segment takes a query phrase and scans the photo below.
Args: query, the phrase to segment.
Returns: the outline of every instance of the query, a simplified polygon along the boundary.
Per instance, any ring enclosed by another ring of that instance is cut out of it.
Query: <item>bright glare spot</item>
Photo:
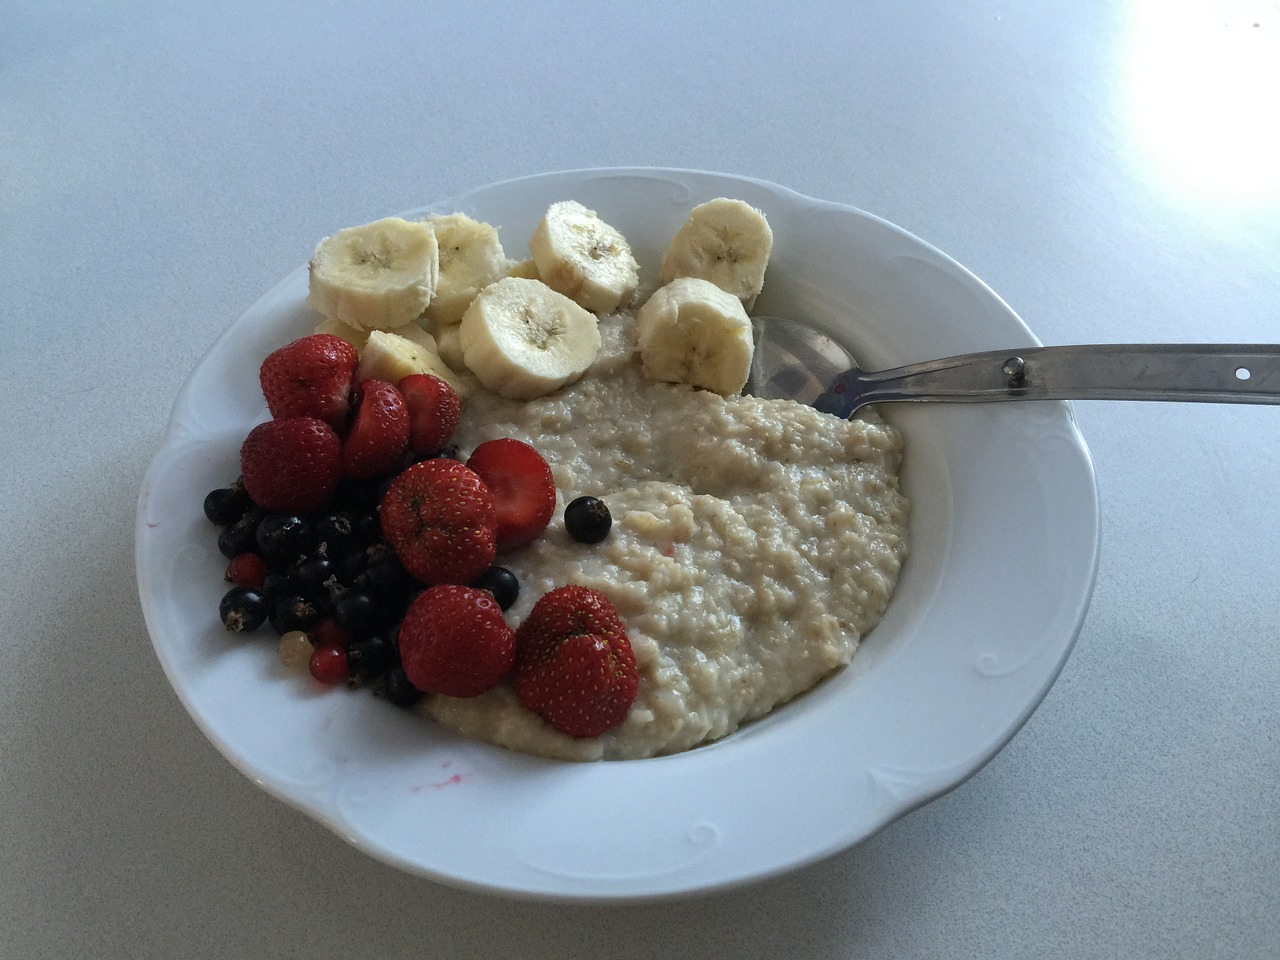
[[[1280,201],[1280,0],[1136,0],[1130,81],[1134,129],[1139,145],[1163,176],[1181,189],[1223,200]]]

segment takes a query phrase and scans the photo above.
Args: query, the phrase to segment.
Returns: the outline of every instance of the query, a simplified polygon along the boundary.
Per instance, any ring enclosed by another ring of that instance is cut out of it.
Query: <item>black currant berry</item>
[[[367,583],[381,598],[398,599],[417,587],[417,582],[394,555],[388,552],[375,552],[364,572]]]
[[[248,587],[238,586],[228,591],[221,600],[219,608],[220,619],[228,631],[239,633],[251,632],[257,629],[268,616],[268,602],[261,593]]]
[[[355,532],[351,516],[342,510],[322,516],[315,521],[314,534],[316,543],[323,546],[325,555],[332,558],[339,554],[354,540]]]
[[[269,514],[258,524],[256,538],[259,551],[270,566],[279,567],[290,564],[309,553],[314,545],[314,534],[310,523],[301,517],[287,514]]]
[[[376,506],[358,513],[354,517],[354,527],[357,538],[365,543],[371,543],[379,539],[382,534],[379,515]]]
[[[384,674],[396,660],[396,651],[391,641],[381,634],[374,634],[353,640],[347,648],[348,664],[351,674],[361,681],[368,682]]]
[[[397,706],[405,708],[412,707],[423,697],[423,692],[416,687],[409,681],[401,663],[395,661],[388,671],[384,679],[384,691],[388,701]]]
[[[228,559],[232,559],[242,553],[257,551],[256,538],[256,516],[251,510],[234,523],[223,528],[218,537],[218,549]]]
[[[502,610],[507,610],[514,604],[519,595],[520,585],[518,579],[509,569],[499,566],[490,566],[471,586],[481,589],[487,590],[492,594]]]
[[[602,501],[592,496],[583,496],[575,499],[566,507],[564,515],[566,530],[573,539],[582,543],[592,544],[601,542],[609,533],[612,521],[608,506]]]
[[[238,480],[228,487],[213,490],[206,497],[203,504],[204,513],[210,521],[221,526],[232,525],[241,519],[253,505],[241,482]]]
[[[307,631],[320,617],[321,612],[313,601],[296,594],[279,597],[271,602],[268,616],[272,627],[279,635],[295,630]]]
[[[348,589],[334,597],[333,616],[338,625],[356,636],[367,636],[383,625],[385,613],[368,593],[353,589]]]
[[[320,555],[314,555],[304,558],[289,568],[287,575],[302,595],[309,597],[323,596],[326,592],[326,582],[335,577],[335,566],[327,557]]]
[[[264,578],[262,589],[263,594],[271,601],[290,595],[300,595],[302,592],[299,586],[288,572],[282,571],[269,571]]]
[[[363,583],[363,577],[369,563],[369,558],[366,548],[356,543],[351,543],[336,555],[331,555],[338,581],[344,585],[351,586]]]

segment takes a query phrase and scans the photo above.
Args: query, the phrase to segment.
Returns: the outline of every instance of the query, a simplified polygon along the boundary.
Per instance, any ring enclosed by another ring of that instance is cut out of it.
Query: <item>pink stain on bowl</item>
[[[465,778],[462,774],[454,773],[443,780],[419,784],[415,785],[411,788],[411,792],[416,794],[421,792],[426,789],[439,790],[465,782]],[[446,769],[451,765],[451,761],[441,764],[442,768]]]

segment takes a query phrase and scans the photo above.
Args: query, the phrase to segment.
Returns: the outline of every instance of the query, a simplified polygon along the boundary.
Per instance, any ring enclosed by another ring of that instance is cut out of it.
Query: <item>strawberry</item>
[[[343,471],[346,478],[367,479],[388,473],[402,462],[409,441],[410,423],[408,408],[399,391],[389,383],[371,378],[360,383],[355,390],[356,412],[342,449]]]
[[[619,615],[607,597],[596,590],[578,585],[557,588],[542,596],[516,632],[517,648],[515,670],[516,694],[522,703],[560,731],[574,737],[596,737],[623,721],[638,691],[638,674],[634,654]]]
[[[391,484],[382,498],[379,509],[382,531],[400,562],[414,577],[428,584],[460,584],[472,582],[491,565],[495,555],[495,511],[491,493],[478,475],[462,463],[448,458],[438,458],[420,462],[407,468]]]
[[[405,673],[410,682],[420,690],[457,697],[477,696],[497,684],[510,670],[514,661],[516,643],[514,631],[507,624],[497,603],[488,591],[459,585],[436,585],[421,593],[408,608],[398,631],[398,642]]]
[[[400,380],[397,386],[408,407],[410,422],[409,448],[416,454],[433,454],[441,450],[451,439],[460,419],[460,399],[453,387],[445,381],[429,374],[413,374]]]
[[[312,416],[324,421],[336,430],[341,430],[345,424],[350,408],[349,396],[358,359],[356,347],[341,338],[327,334],[315,334],[295,341],[271,353],[261,365],[259,377],[262,390],[273,418],[296,416]]]
[[[342,474],[342,444],[334,430],[325,422],[311,416],[298,416],[273,420],[257,425],[247,436],[240,450],[242,481],[245,489],[254,502],[262,508],[303,513],[317,509],[332,495]]]
[[[485,442],[476,447],[466,464],[482,478],[493,495],[497,517],[496,545],[499,552],[512,550],[532,542],[546,529],[555,511],[555,486],[550,467],[537,450],[528,444],[512,438],[502,438]]]

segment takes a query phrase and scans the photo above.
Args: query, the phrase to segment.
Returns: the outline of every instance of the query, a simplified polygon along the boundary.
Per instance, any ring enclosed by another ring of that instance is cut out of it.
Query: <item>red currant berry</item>
[[[331,685],[340,683],[348,677],[348,667],[346,651],[338,644],[326,644],[315,649],[310,658],[309,669],[312,676],[318,681],[324,684]]]
[[[333,645],[345,649],[351,641],[352,635],[350,631],[339,625],[332,616],[324,616],[309,629],[308,634],[314,646],[319,647]]]
[[[246,552],[237,554],[229,563],[224,574],[225,580],[236,585],[248,587],[255,590],[261,590],[267,571],[267,564],[259,554]]]

